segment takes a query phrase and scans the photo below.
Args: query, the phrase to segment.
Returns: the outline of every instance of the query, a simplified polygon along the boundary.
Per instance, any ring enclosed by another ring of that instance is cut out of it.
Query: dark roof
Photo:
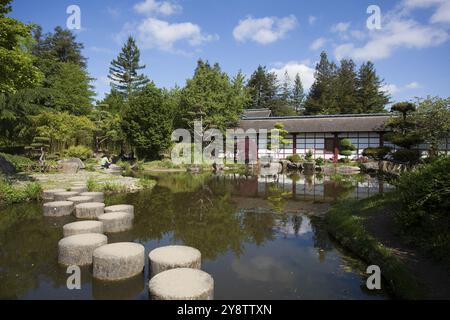
[[[245,109],[244,112],[243,118],[262,118],[269,117],[271,114],[271,110],[269,109]]]
[[[244,118],[240,121],[238,127],[246,130],[252,128],[256,130],[263,129],[272,130],[277,123],[283,124],[286,130],[292,133],[316,133],[351,132],[373,132],[384,131],[387,123],[391,116],[390,114],[358,114],[356,115],[334,115],[312,116],[286,117]]]

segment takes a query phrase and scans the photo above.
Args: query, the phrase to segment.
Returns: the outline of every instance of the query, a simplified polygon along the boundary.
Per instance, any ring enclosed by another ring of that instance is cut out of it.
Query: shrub
[[[422,166],[413,171],[403,174],[397,182],[397,188],[396,192],[402,206],[402,210],[396,213],[396,218],[399,228],[407,235],[411,236],[412,241],[434,254],[436,257],[449,259],[448,254],[450,251],[450,234],[449,230],[450,208],[450,157],[439,158],[433,162]]]
[[[396,161],[409,164],[415,164],[419,162],[421,157],[420,151],[416,150],[404,149],[400,149],[393,153],[393,159]]]
[[[352,154],[355,149],[356,151],[356,148],[352,143],[350,139],[342,139],[340,142],[340,155],[347,157],[345,162],[348,162],[348,156],[349,158]]]
[[[392,149],[389,147],[383,146],[385,147],[372,148],[368,148],[364,149],[362,154],[365,158],[366,157],[370,158],[376,161],[380,161],[384,159],[391,151]]]
[[[66,152],[66,154],[68,157],[79,158],[82,160],[86,160],[91,158],[93,153],[91,149],[85,146],[80,145],[78,146],[71,146]]]
[[[0,177],[0,203],[10,204],[19,203],[34,200],[40,200],[41,196],[42,189],[39,183],[35,182],[28,183],[21,185],[14,185],[8,181]]]
[[[13,165],[16,171],[21,172],[19,171],[24,171],[28,168],[35,164],[35,162],[30,159],[26,157],[1,153],[0,152],[0,156],[4,158]]]
[[[287,160],[293,163],[298,163],[302,160],[301,159],[300,155],[296,154],[295,154],[293,155],[292,155],[288,157],[287,156]]]
[[[319,157],[319,158],[315,160],[316,165],[319,166],[323,166],[325,162],[325,160],[323,158]]]
[[[313,157],[313,153],[312,150],[308,150],[305,156],[305,160],[307,161],[311,161]]]

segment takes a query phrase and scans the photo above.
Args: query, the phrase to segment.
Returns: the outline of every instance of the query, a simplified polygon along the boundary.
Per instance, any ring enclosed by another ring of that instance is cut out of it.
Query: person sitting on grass
[[[111,165],[111,161],[109,159],[107,155],[106,156],[105,154],[101,160],[101,167],[105,169],[109,169],[110,165]]]

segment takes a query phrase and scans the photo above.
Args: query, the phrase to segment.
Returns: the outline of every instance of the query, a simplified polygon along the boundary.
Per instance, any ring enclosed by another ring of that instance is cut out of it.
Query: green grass
[[[367,231],[363,223],[364,217],[370,214],[375,214],[379,210],[383,210],[385,207],[390,205],[393,200],[388,197],[377,196],[359,201],[347,200],[333,206],[328,212],[325,220],[328,231],[340,244],[354,253],[360,258],[370,265],[378,265],[392,293],[396,298],[405,299],[418,299],[423,298],[424,293],[417,280],[399,257],[395,255],[392,249],[384,246]]]
[[[15,168],[17,172],[20,172],[25,171],[30,167],[36,163],[32,160],[26,157],[14,155],[12,155],[4,153],[0,153],[0,156],[4,158],[12,164]]]
[[[42,189],[41,185],[36,182],[29,182],[22,184],[15,184],[5,179],[0,177],[0,204],[4,204],[8,205],[17,203],[21,203],[41,199]]]

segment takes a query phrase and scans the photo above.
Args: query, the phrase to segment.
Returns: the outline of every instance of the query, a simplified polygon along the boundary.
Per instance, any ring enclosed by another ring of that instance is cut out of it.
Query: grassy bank
[[[21,203],[34,200],[40,200],[42,192],[42,188],[40,184],[36,182],[26,182],[20,183],[14,182],[3,177],[0,177],[0,205],[8,205],[17,203]]]
[[[391,195],[383,196],[379,195],[368,199],[357,201],[346,200],[336,205],[327,213],[326,219],[326,225],[329,232],[340,244],[354,253],[360,258],[370,265],[379,265],[382,275],[386,281],[392,294],[397,298],[402,299],[419,299],[424,297],[424,293],[418,281],[412,274],[403,261],[396,254],[394,250],[385,246],[376,239],[366,228],[364,221],[368,216],[381,212],[387,208],[395,206],[395,202]]]

